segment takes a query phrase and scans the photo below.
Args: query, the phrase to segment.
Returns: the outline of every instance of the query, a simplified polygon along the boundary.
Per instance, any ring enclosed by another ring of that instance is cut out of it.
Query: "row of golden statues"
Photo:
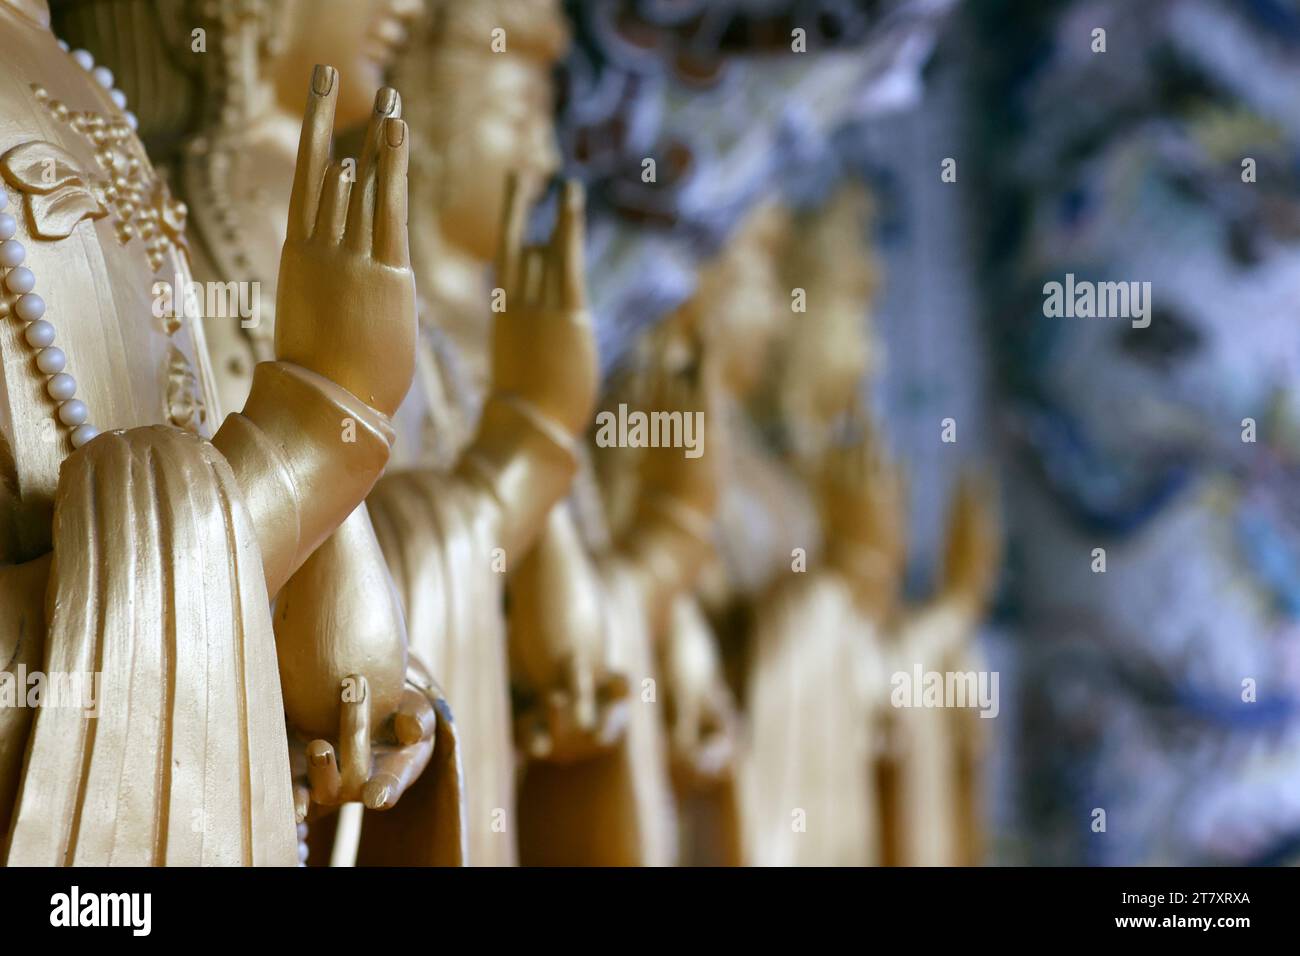
[[[549,240],[527,240],[527,216],[560,163],[552,126],[552,70],[568,43],[559,0],[0,0],[0,382],[0,669],[96,675],[97,714],[56,706],[0,708],[0,854],[9,865],[390,864],[957,863],[977,861],[979,722],[971,711],[890,707],[891,672],[973,670],[971,642],[998,564],[988,488],[964,481],[952,507],[940,593],[922,608],[901,608],[906,482],[857,405],[876,352],[865,325],[875,270],[862,228],[866,197],[845,187],[824,211],[795,214],[774,203],[757,208],[701,272],[694,297],[645,335],[622,370],[601,383],[587,304],[582,189],[565,184]],[[703,415],[702,455],[671,447],[600,447],[591,441],[594,412],[620,406]],[[159,283],[258,283],[264,305],[257,323],[157,310]],[[791,314],[790,288],[806,289],[808,314]]]

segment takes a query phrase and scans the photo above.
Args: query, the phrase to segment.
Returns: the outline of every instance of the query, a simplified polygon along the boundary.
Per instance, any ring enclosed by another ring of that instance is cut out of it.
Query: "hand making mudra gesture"
[[[355,183],[345,162],[331,159],[335,107],[340,79],[332,67],[319,67],[314,74],[303,124],[290,204],[289,223],[279,269],[275,342],[277,356],[328,377],[386,416],[394,413],[407,393],[413,376],[416,333],[415,286],[410,265],[407,226],[407,131],[397,90],[380,89],[366,132],[362,154],[355,167]]]
[[[582,542],[567,503],[556,506],[541,539],[511,580],[511,655],[516,691],[516,737],[523,751],[533,758],[566,765],[609,751],[620,740],[629,720],[628,650],[618,636],[627,633],[630,615],[652,634],[660,631],[673,598],[689,580],[705,546],[684,539],[664,513],[710,515],[717,495],[713,457],[684,455],[683,449],[669,445],[622,452],[621,467],[629,470],[630,487],[635,487],[636,511],[627,527],[613,529],[609,550],[592,555]],[[635,407],[700,418],[709,434],[713,377],[696,342],[679,354],[656,356],[651,365],[631,376],[626,397]],[[624,579],[641,595],[641,601],[629,604]],[[712,445],[701,432],[699,449]]]
[[[339,76],[331,67],[318,67],[314,72],[302,130],[278,281],[276,349],[278,356],[331,379],[387,417],[397,410],[413,376],[416,326],[414,287],[407,240],[407,131],[396,90],[379,90],[353,180],[345,163],[330,160]],[[301,822],[312,803],[326,809],[357,800],[373,810],[390,808],[426,767],[432,754],[436,719],[431,696],[432,683],[416,660],[408,658],[404,629],[352,627],[345,621],[317,630],[318,642],[307,648],[280,649],[290,741],[295,810]],[[390,586],[380,561],[375,579],[349,584],[382,590]],[[310,688],[293,687],[294,680],[311,682]]]
[[[571,180],[563,182],[555,227],[549,241],[531,245],[524,240],[529,192],[513,173],[507,177],[503,230],[496,266],[496,284],[504,296],[504,308],[494,316],[491,341],[492,388],[496,394],[517,396],[527,401],[543,416],[572,436],[582,435],[590,423],[599,377],[595,344],[586,296],[585,241],[585,197],[581,183]]]
[[[527,698],[516,718],[517,740],[528,754],[575,758],[602,749],[617,732],[605,719],[609,707],[626,694],[626,684],[619,679],[608,680],[601,667],[604,610],[595,569],[590,564],[565,502],[553,507],[533,551],[516,570],[511,587],[510,654],[516,693],[524,688]],[[549,242],[531,246],[524,241],[528,192],[514,175],[508,176],[496,280],[507,305],[494,324],[491,353],[493,386],[498,394],[517,394],[576,439],[590,422],[599,377],[585,290],[583,190],[579,182],[564,183],[555,228]]]

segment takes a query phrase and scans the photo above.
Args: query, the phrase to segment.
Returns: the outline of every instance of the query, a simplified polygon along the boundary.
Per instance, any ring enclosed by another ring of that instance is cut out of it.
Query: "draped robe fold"
[[[954,866],[964,862],[962,816],[970,810],[967,800],[975,795],[961,786],[960,740],[955,734],[962,722],[980,718],[969,709],[953,711],[940,707],[902,707],[896,715],[899,750],[895,775],[899,855],[902,866]],[[974,669],[980,666],[967,646],[973,625],[968,615],[940,599],[904,618],[891,641],[891,665],[896,672],[912,674],[918,665],[922,672],[964,670],[968,661]]]
[[[64,461],[55,498],[53,559],[47,592],[45,674],[96,676],[94,712],[75,707],[40,707],[35,717],[5,855],[8,865],[295,865],[297,848],[283,707],[263,567],[251,522],[228,464],[208,442],[171,427],[154,426],[104,434]]]
[[[454,713],[455,735],[460,748],[464,804],[462,861],[471,865],[512,865],[517,862],[514,763],[503,603],[504,574],[494,559],[496,504],[486,491],[453,475],[430,469],[419,469],[389,474],[378,483],[368,500],[376,534],[404,605],[411,651],[437,677]],[[455,863],[455,849],[446,846],[446,830],[406,847],[401,863]],[[367,832],[363,825],[361,858],[380,850],[367,850]],[[382,851],[386,861],[397,862],[391,847]],[[418,795],[403,812],[417,813]],[[409,794],[390,812],[398,812],[410,798]],[[441,815],[452,826],[450,813]]]
[[[742,770],[746,845],[752,865],[807,866],[873,865],[879,857],[878,809],[872,784],[873,720],[885,683],[872,623],[854,606],[851,589],[835,574],[806,575],[797,575],[770,593],[757,610],[748,682],[752,734]]]

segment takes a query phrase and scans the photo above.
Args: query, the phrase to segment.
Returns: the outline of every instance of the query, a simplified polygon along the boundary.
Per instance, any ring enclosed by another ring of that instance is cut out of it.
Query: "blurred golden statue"
[[[667,713],[675,696],[668,689],[679,672],[663,672],[657,656],[675,599],[689,587],[709,551],[708,530],[716,495],[713,444],[712,372],[706,357],[689,348],[658,351],[632,388],[603,403],[590,456],[619,462],[634,489],[627,518],[616,527],[605,523],[594,472],[585,469],[571,501],[556,508],[538,545],[512,579],[510,625],[520,736],[528,758],[520,788],[522,861],[546,865],[669,865],[677,861],[677,833],[671,781]],[[618,419],[632,415],[663,415],[670,433],[659,432],[655,446],[631,450],[618,437]],[[680,438],[690,426],[697,454],[671,441],[673,422],[680,424]]]
[[[160,305],[160,290],[191,281],[184,206],[172,199],[144,153],[111,70],[58,47],[44,2],[5,0],[0,5],[0,41],[7,67],[0,93],[0,173],[4,181],[4,315],[0,319],[6,405],[11,411],[0,426],[4,497],[0,497],[0,637],[47,673],[96,677],[95,720],[78,708],[51,706],[0,715],[0,813],[8,822],[5,857],[8,864],[293,864],[297,858],[284,700],[296,696],[368,738],[369,696],[363,680],[346,707],[335,684],[307,685],[278,669],[268,602],[362,501],[389,457],[393,415],[408,388],[414,365],[415,295],[407,253],[405,187],[408,142],[400,119],[375,122],[349,204],[340,177],[325,174],[338,75],[327,67],[315,72],[287,214],[288,233],[280,260],[273,359],[255,366],[246,403],[207,441],[217,397],[198,315]],[[342,789],[359,788],[370,775],[370,750],[357,746],[334,772]],[[338,441],[343,421],[351,421],[353,442]],[[26,754],[21,782],[14,757]]]
[[[741,692],[749,728],[740,774],[744,859],[757,864],[863,864],[874,861],[878,810],[868,780],[876,719],[872,690],[879,667],[878,639],[866,612],[874,582],[861,564],[879,487],[864,481],[866,449],[838,450],[828,441],[834,423],[852,406],[876,357],[866,321],[875,283],[875,267],[865,240],[867,205],[861,190],[845,188],[820,210],[791,217],[777,208],[765,209],[735,252],[771,269],[763,305],[734,316],[749,326],[725,340],[745,342],[733,360],[733,416],[729,421],[731,503],[724,503],[721,530],[727,564],[704,597],[721,626],[733,682]],[[777,450],[767,435],[784,435],[788,451]]]
[[[550,142],[550,107],[526,110],[519,123],[513,86],[500,89],[494,78],[521,71],[545,93],[551,65],[565,47],[562,20],[553,4],[527,4],[524,17],[502,8],[513,29],[508,54],[493,55],[490,25],[475,29],[485,4],[429,3],[391,77],[397,87],[420,91],[409,116],[417,164],[411,171],[413,262],[422,296],[417,386],[398,419],[403,470],[390,471],[369,501],[375,525],[405,609],[412,651],[440,679],[455,710],[464,774],[466,861],[479,865],[515,861],[514,758],[503,607],[504,574],[522,559],[554,503],[566,492],[575,464],[574,437],[586,427],[596,383],[595,354],[586,312],[582,261],[582,195],[575,186],[567,189],[551,244],[523,247],[524,217],[545,175],[556,170],[555,150],[538,157],[535,144]],[[420,784],[390,815],[366,817],[360,862],[455,862],[425,840],[437,797]],[[341,42],[350,38],[313,19],[298,22],[288,46],[317,49],[313,30],[329,31]],[[487,281],[487,264],[498,255],[497,294]],[[536,48],[527,37],[548,35],[551,40]],[[507,175],[517,171],[513,193],[507,198]],[[468,330],[471,338],[456,340],[450,330]],[[417,108],[426,96],[439,101],[428,109]]]
[[[782,273],[795,302],[803,295],[808,314],[794,314],[769,367],[774,387],[749,404],[770,433],[779,430],[792,465],[816,491],[821,530],[819,550],[792,548],[791,574],[774,580],[752,609],[745,688],[751,734],[745,787],[747,847],[754,862],[773,864],[956,863],[960,831],[973,841],[971,742],[972,711],[890,709],[890,674],[923,661],[927,670],[964,670],[962,657],[999,565],[990,491],[975,481],[963,481],[953,507],[943,590],[922,609],[899,610],[907,531],[905,482],[865,423],[859,396],[881,359],[866,322],[878,271],[865,235],[871,207],[860,187],[840,187],[825,206],[795,217],[788,234]],[[847,445],[834,439],[836,429],[848,427]],[[879,773],[881,784],[866,784]]]
[[[596,382],[594,350],[582,305],[580,194],[571,186],[561,201],[560,223],[552,249],[524,245],[525,214],[559,161],[552,128],[551,69],[567,47],[567,27],[555,0],[502,3],[450,1],[428,4],[428,13],[392,73],[398,87],[423,90],[437,102],[408,113],[416,146],[411,176],[413,255],[422,297],[419,372],[400,424],[411,468],[385,477],[371,501],[379,536],[405,599],[413,648],[426,653],[455,707],[464,760],[470,863],[513,863],[521,840],[526,861],[546,851],[536,843],[545,769],[524,775],[524,804],[515,815],[515,737],[535,760],[559,761],[617,750],[619,701],[625,691],[620,655],[649,652],[644,639],[618,640],[620,629],[643,629],[655,596],[691,573],[673,562],[701,547],[665,508],[648,508],[639,529],[647,553],[630,553],[596,570],[591,541],[581,537],[569,503],[554,507],[574,473],[586,474],[576,437],[587,428]],[[580,858],[594,841],[623,861],[645,860],[647,845],[664,841],[639,835],[662,815],[619,800],[633,789],[616,773],[613,788],[595,788],[593,799],[624,808],[627,825],[597,826],[587,817],[586,844],[566,843]],[[408,844],[398,826],[413,827],[414,805],[403,805],[394,816],[366,825],[362,861],[409,860],[374,849],[380,841],[400,849]],[[507,668],[502,587],[509,577],[511,609]],[[488,259],[500,249],[494,290],[486,280]],[[554,297],[567,267],[568,299]],[[512,684],[520,709],[513,719],[507,694]],[[505,30],[505,50],[493,49],[496,28]]]
[[[977,865],[982,859],[980,763],[985,743],[984,723],[976,706],[953,707],[948,706],[890,707],[882,765],[882,800],[890,809],[886,862],[902,865]],[[883,606],[877,618],[884,623],[889,673],[913,679],[915,674],[984,675],[988,670],[972,641],[993,592],[1000,563],[1000,536],[996,490],[988,479],[971,472],[960,477],[949,510],[940,591],[920,607],[900,608],[895,601]],[[906,511],[906,499],[900,496],[896,508]]]

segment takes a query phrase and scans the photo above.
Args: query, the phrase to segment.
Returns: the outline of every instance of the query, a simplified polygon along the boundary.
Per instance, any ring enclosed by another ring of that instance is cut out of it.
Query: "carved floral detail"
[[[55,144],[45,141],[33,141],[16,146],[0,156],[0,176],[26,196],[31,232],[42,239],[59,239],[67,237],[81,220],[86,218],[97,219],[108,215],[108,210],[102,201],[99,193],[79,167],[75,158]]]
[[[33,96],[53,117],[69,125],[92,147],[102,175],[95,178],[81,172],[73,161],[72,166],[101,206],[111,213],[119,241],[124,244],[137,237],[144,242],[150,266],[156,271],[163,266],[170,251],[175,248],[187,253],[184,230],[187,211],[183,203],[173,199],[165,183],[157,177],[134,137],[133,131],[123,116],[105,116],[97,112],[72,110],[39,85],[32,85]]]
[[[206,419],[206,409],[201,397],[195,372],[187,357],[173,345],[169,350],[166,410],[169,422],[179,428],[197,432]]]

